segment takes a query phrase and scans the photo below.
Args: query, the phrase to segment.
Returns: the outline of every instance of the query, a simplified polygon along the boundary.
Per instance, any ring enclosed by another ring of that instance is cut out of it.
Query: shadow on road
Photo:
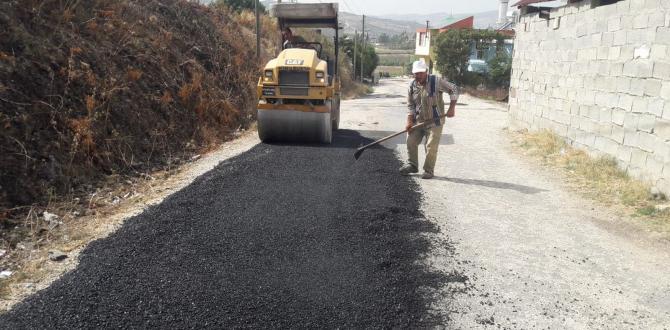
[[[382,138],[398,132],[390,131],[378,131],[366,130],[362,130],[358,132],[363,136],[368,137],[374,140]],[[381,144],[389,148],[394,148],[398,145],[402,144],[406,144],[406,134],[401,135],[396,137]],[[453,135],[449,134],[443,134],[440,141],[440,145],[451,145],[456,144],[454,140]]]
[[[432,180],[446,181],[461,184],[482,186],[486,187],[499,189],[514,190],[524,194],[535,194],[548,191],[548,190],[527,186],[503,182],[486,180],[469,179],[465,179],[444,177],[439,177],[435,176]]]

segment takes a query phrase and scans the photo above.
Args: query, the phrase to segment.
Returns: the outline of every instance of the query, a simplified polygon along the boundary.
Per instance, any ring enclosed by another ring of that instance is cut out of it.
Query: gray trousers
[[[437,158],[438,150],[444,124],[438,127],[425,128],[412,130],[407,136],[407,146],[409,158],[408,163],[419,169],[418,162],[418,147],[424,137],[427,139],[427,151],[423,169],[428,173],[434,174],[434,170]]]

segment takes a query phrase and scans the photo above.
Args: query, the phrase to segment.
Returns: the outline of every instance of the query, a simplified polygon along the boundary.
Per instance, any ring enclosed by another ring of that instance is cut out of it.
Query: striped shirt
[[[429,75],[425,86],[420,85],[416,80],[412,80],[408,90],[408,114],[412,115],[420,122],[428,120],[432,118],[432,105],[437,104],[440,115],[443,115],[445,110],[443,98],[443,92],[449,93],[451,101],[457,101],[459,96],[458,87],[454,84],[442,78],[436,77],[436,87],[437,91],[432,98],[429,95]]]

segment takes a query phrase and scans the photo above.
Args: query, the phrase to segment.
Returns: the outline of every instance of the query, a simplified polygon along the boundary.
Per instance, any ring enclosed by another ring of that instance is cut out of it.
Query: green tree
[[[496,56],[488,63],[490,68],[489,71],[491,83],[496,87],[509,87],[511,78],[512,60],[510,56],[504,51],[499,51]]]
[[[470,35],[469,30],[454,29],[439,34],[436,40],[434,48],[437,63],[436,68],[444,76],[458,84],[462,84],[467,69],[470,52]]]
[[[390,38],[386,33],[382,33],[378,38],[379,43],[386,44],[388,44],[390,42]]]
[[[361,60],[363,60],[364,72],[364,77],[370,77],[379,64],[379,57],[375,50],[374,46],[367,44],[364,51],[362,45],[363,41],[360,35],[357,40],[356,65],[354,76],[359,78],[361,74],[360,67]],[[351,62],[353,63],[354,53],[354,41],[352,37],[344,37],[340,39],[340,46]]]
[[[249,10],[255,10],[255,0],[217,0],[212,3],[216,6],[224,5],[236,11]],[[265,7],[259,2],[258,4],[260,12],[265,12]]]
[[[467,69],[470,56],[470,48],[472,44],[493,44],[494,40],[497,47],[497,57],[502,56],[505,36],[495,31],[483,30],[457,29],[459,30],[450,30],[439,34],[433,49],[436,56],[437,64],[437,70],[450,79],[460,84],[467,83],[469,79]],[[500,57],[500,62],[504,57]],[[504,69],[503,71],[498,73],[504,73]],[[502,63],[495,63],[497,65]]]

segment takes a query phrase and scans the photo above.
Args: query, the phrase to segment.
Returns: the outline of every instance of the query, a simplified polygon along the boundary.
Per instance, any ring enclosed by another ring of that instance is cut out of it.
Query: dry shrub
[[[92,116],[96,106],[96,101],[94,96],[92,95],[87,95],[85,101],[86,107],[88,114],[89,118]]]
[[[174,100],[171,93],[168,91],[164,91],[163,95],[161,96],[160,101],[163,106],[167,106],[174,101]]]
[[[147,1],[135,0],[93,0],[87,1],[28,0],[22,1],[0,2],[0,26],[7,27],[0,30],[0,86],[0,146],[4,150],[0,162],[0,211],[22,205],[45,203],[48,190],[57,194],[85,194],[86,187],[101,181],[108,174],[129,174],[151,170],[190,158],[193,153],[229,138],[236,129],[249,126],[254,117],[255,87],[259,72],[259,63],[247,60],[255,57],[252,31],[236,22],[239,18],[222,9],[214,9],[192,2],[176,0]],[[272,26],[272,20],[264,18],[262,26]],[[274,29],[263,34],[278,37],[278,32]],[[264,40],[264,44],[274,44],[277,39]]]
[[[132,68],[129,68],[127,72],[127,76],[128,80],[133,81],[137,81],[142,78],[143,73],[141,70]]]
[[[70,119],[70,127],[74,134],[71,153],[73,154],[77,154],[80,148],[87,154],[92,154],[95,148],[95,144],[92,130],[91,125],[91,119],[89,118]]]
[[[638,211],[651,208],[660,201],[652,199],[649,185],[632,178],[624,171],[618,167],[615,159],[606,156],[594,157],[579,149],[573,148],[564,139],[550,131],[543,130],[538,132],[519,132],[516,136],[515,140],[518,146],[524,149],[526,153],[541,159],[546,164],[561,168],[575,185],[584,189],[588,196],[607,204],[621,204],[633,208]]]

